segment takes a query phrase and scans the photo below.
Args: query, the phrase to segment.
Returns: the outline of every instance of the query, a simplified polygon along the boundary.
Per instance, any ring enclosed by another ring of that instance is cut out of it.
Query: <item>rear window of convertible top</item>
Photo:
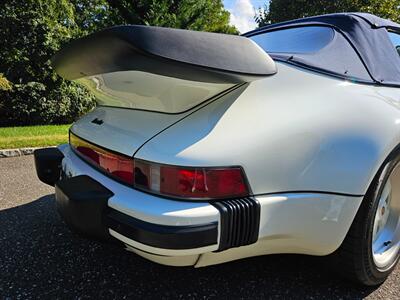
[[[267,52],[272,53],[306,53],[317,52],[329,44],[332,40],[334,36],[334,31],[331,27],[317,26],[305,26],[301,27],[297,27],[266,32],[251,37],[257,44]]]

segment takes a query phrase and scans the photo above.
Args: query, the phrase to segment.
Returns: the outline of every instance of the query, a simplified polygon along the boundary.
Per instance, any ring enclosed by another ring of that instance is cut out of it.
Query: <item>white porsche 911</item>
[[[141,26],[124,26],[114,27],[72,42],[53,58],[53,66],[62,77],[82,83],[96,95],[98,107],[71,126],[69,144],[35,151],[37,175],[43,182],[54,185],[58,210],[65,221],[72,229],[94,238],[117,238],[130,250],[152,261],[167,265],[201,267],[253,256],[277,253],[296,253],[331,257],[343,274],[366,285],[375,285],[383,282],[395,267],[400,255],[400,59],[400,25],[368,14],[346,13],[313,17],[267,26],[240,36]]]

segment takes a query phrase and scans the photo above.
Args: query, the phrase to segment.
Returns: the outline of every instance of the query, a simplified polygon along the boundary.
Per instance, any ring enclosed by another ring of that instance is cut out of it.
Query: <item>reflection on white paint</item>
[[[347,86],[351,86],[355,84],[349,81],[343,81],[339,83],[339,86],[345,86],[346,87]]]
[[[334,196],[330,201],[330,206],[328,210],[322,220],[323,221],[327,221],[338,222],[340,216],[342,212],[343,206],[344,208],[344,203],[346,200],[345,198],[338,196]]]
[[[174,113],[185,111],[195,106],[217,94],[233,86],[233,84],[222,84],[199,82],[180,79],[143,72],[135,71],[120,71],[110,73],[100,74],[77,80],[84,85],[96,96],[96,100],[102,105],[131,108]]]

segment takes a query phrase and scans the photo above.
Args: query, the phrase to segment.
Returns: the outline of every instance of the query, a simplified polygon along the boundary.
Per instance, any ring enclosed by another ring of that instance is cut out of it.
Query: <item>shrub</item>
[[[51,89],[42,83],[38,82],[29,82],[26,84],[15,84],[11,90],[4,91],[0,91],[0,122],[0,126],[13,126],[28,125],[51,124],[65,124],[70,123],[94,107],[95,103],[94,97],[84,88],[76,84],[63,81],[57,88]]]
[[[0,9],[0,39],[2,43],[0,50],[0,70],[13,84],[11,89],[0,77],[0,126],[8,126],[69,123],[93,107],[94,103],[93,99],[84,88],[64,80],[57,76],[51,66],[50,59],[59,48],[70,40],[75,38],[82,34],[74,19],[74,4],[68,0],[6,0],[1,2]],[[87,6],[92,5],[88,1]]]

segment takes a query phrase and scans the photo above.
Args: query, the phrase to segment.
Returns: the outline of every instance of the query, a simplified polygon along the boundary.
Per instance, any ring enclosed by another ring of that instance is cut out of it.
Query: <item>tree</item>
[[[76,25],[73,18],[74,8],[68,0],[27,0],[23,1],[11,0],[5,0],[0,7],[0,39],[2,43],[0,50],[0,71],[10,82],[12,89],[0,90],[0,126],[13,125],[59,123],[71,122],[80,115],[93,107],[94,103],[93,97],[85,90],[73,83],[68,82],[57,76],[50,66],[50,59],[60,46],[79,34],[79,29]]]
[[[134,24],[177,28],[195,30],[236,34],[238,33],[237,29],[229,24],[230,13],[224,9],[222,0],[137,0],[133,1],[129,0],[70,0],[75,9],[75,22],[83,33],[89,33],[99,29],[115,25],[130,24]]]
[[[163,26],[218,32],[237,33],[236,29],[229,25],[229,13],[223,7],[222,0],[117,0],[3,0],[0,6],[0,39],[2,43],[0,50],[0,72],[4,77],[0,78],[3,82],[7,81],[12,88],[6,89],[0,89],[0,126],[11,125],[58,123],[71,122],[80,115],[92,108],[95,102],[93,96],[88,91],[74,83],[64,80],[57,75],[51,67],[50,60],[57,50],[72,39],[97,31],[110,26],[124,24],[137,24]]]
[[[400,0],[374,0],[372,1],[365,1],[364,5],[360,8],[360,11],[368,12],[379,16],[383,18],[390,19],[393,21],[398,22],[400,23]]]
[[[48,77],[51,72],[48,62],[49,57],[59,48],[62,43],[68,40],[72,37],[73,28],[72,17],[72,6],[66,1],[32,1],[29,0],[25,1],[6,0],[0,7],[0,39],[2,42],[0,49],[0,70],[11,82],[18,83],[37,80],[40,81]]]
[[[79,35],[82,36],[89,34],[102,29],[116,25],[120,25],[126,23],[120,15],[118,11],[112,8],[106,0],[69,0],[73,7],[74,16],[73,14],[74,21],[76,25],[79,30]]]
[[[110,21],[116,24],[136,24],[167,27],[206,31],[229,33],[238,33],[234,26],[229,25],[229,12],[224,9],[222,0],[137,0],[133,1],[129,0],[99,0],[91,1],[73,0],[77,12],[84,12],[79,15],[88,15],[88,10],[92,15],[94,11],[98,12],[97,18],[93,18],[93,14],[89,19],[104,20],[104,16],[108,17],[106,24],[110,26]],[[89,18],[82,18],[86,21]],[[83,24],[79,20],[78,24]]]
[[[355,12],[353,11],[368,12],[385,18],[389,18],[395,21],[400,21],[400,0],[272,0],[264,6],[264,9],[259,10],[255,17],[256,21],[260,27],[268,24],[317,15],[340,12]]]

